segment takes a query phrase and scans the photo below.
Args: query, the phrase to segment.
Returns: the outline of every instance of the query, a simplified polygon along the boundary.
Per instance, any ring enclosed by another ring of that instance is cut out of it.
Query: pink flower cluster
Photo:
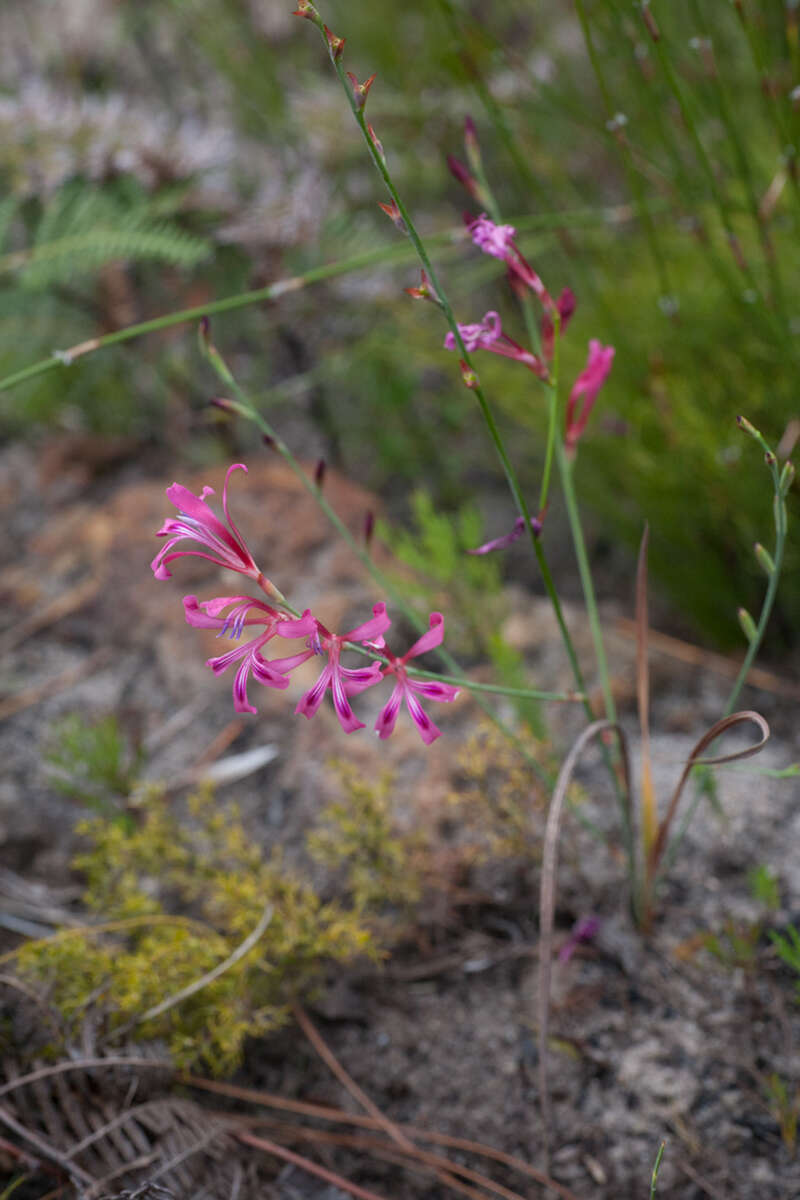
[[[512,225],[496,225],[483,213],[467,225],[474,242],[482,251],[505,262],[515,285],[530,288],[541,301],[543,312],[541,323],[542,353],[541,358],[527,351],[502,330],[500,319],[496,312],[488,311],[480,323],[457,326],[467,352],[482,349],[518,361],[545,380],[550,378],[549,368],[554,355],[555,323],[557,314],[561,334],[565,331],[575,311],[577,298],[569,288],[564,289],[555,303],[537,274],[525,260],[515,242],[516,230]],[[585,429],[598,394],[610,371],[614,356],[614,347],[604,347],[594,338],[589,344],[587,364],[573,385],[566,408],[565,447],[570,455],[574,455],[579,438]],[[458,346],[453,332],[448,332],[444,344],[446,349],[453,350]],[[579,409],[578,402],[582,396],[583,402]]]
[[[375,730],[381,739],[391,736],[403,702],[427,745],[442,734],[420,705],[420,697],[449,703],[456,698],[459,688],[438,681],[410,678],[407,668],[408,661],[442,644],[445,621],[440,613],[430,614],[429,629],[399,658],[386,648],[383,635],[391,624],[384,602],[374,605],[372,618],[343,634],[333,634],[308,609],[299,617],[289,612],[280,593],[261,572],[228,512],[227,487],[232,471],[247,468],[242,464],[233,464],[226,474],[222,505],[225,521],[220,520],[205,500],[214,490],[205,486],[199,497],[176,482],[166,492],[179,514],[167,519],[157,535],[167,540],[151,563],[156,579],[170,578],[167,564],[184,555],[197,556],[244,575],[258,584],[274,604],[246,595],[221,596],[202,602],[193,595],[184,597],[185,620],[195,628],[212,629],[238,643],[231,650],[206,661],[217,676],[236,664],[233,686],[233,705],[237,712],[256,713],[247,693],[250,681],[281,690],[288,688],[292,671],[316,655],[326,659],[317,681],[300,699],[294,711],[310,719],[316,713],[329,689],[340,724],[347,734],[366,726],[353,713],[348,699],[389,677],[395,681],[392,693],[376,721]],[[304,639],[304,647],[292,655],[267,659],[263,654],[266,644],[275,638]],[[356,644],[379,656],[364,667],[343,667],[341,653]],[[189,546],[174,548],[189,541]]]

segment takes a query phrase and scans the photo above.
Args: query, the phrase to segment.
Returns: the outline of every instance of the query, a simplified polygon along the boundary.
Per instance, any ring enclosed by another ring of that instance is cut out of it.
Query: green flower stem
[[[239,293],[203,305],[180,310],[125,327],[112,333],[84,340],[79,344],[49,356],[0,379],[0,393],[51,371],[65,368],[86,355],[113,345],[127,342],[150,333],[271,300],[276,300],[287,293],[381,263],[405,263],[416,259],[416,250],[406,244],[379,247],[361,254],[317,267],[299,275],[278,281],[263,288]],[[545,213],[513,219],[517,228],[524,231],[551,230],[560,226],[587,227],[625,222],[629,215],[624,205],[597,209],[584,207],[561,215]],[[466,236],[463,229],[446,231],[429,236],[428,241],[451,253]]]
[[[548,418],[546,448],[540,491],[539,506],[540,513],[544,513],[548,500],[552,465],[556,444],[559,440],[558,421],[558,386],[560,374],[560,356],[561,316],[556,308],[551,315],[553,322],[553,361],[551,375],[551,383],[548,389]]]
[[[683,123],[695,151],[696,156],[705,174],[719,217],[732,249],[738,246],[738,240],[732,222],[731,210],[717,180],[713,165],[701,139],[692,110],[686,100],[673,66],[664,37],[660,37],[652,39],[660,66],[668,87],[678,107]],[[739,251],[737,262],[749,286],[763,301],[762,290],[748,262]]]
[[[785,501],[781,493],[778,466],[775,456],[761,434],[756,430],[754,436],[767,454],[773,481],[774,493],[775,545],[772,557],[774,565],[770,574],[767,588],[756,630],[756,636],[750,640],[747,651],[723,712],[723,717],[729,716],[734,710],[750,669],[762,643],[777,591],[783,561],[787,529],[787,511]]]
[[[762,252],[776,305],[785,319],[786,301],[783,284],[766,220],[762,216],[755,185],[746,149],[740,134],[740,128],[731,107],[717,68],[714,63],[709,75],[719,114],[730,140],[749,211],[762,247]],[[691,0],[692,16],[702,35],[711,41],[710,32],[699,0]]]
[[[606,714],[609,721],[616,722],[616,712],[610,680],[593,582],[578,508],[572,473],[572,463],[560,437],[556,442],[556,455],[567,512],[591,631]]]
[[[531,525],[531,516],[524,495],[488,402],[478,380],[462,338],[453,310],[411,217],[396,188],[385,161],[374,142],[365,120],[363,108],[359,108],[341,62],[341,56],[331,55],[333,64],[355,119],[361,131],[373,162],[399,212],[420,262],[428,277],[463,361],[473,373],[476,381],[472,389],[478,402],[486,427],[504,471],[508,485],[519,513],[522,517],[532,545],[548,596],[553,607],[578,690],[585,693],[585,684],[572,639],[565,621],[559,597],[540,542]],[[318,28],[327,44],[325,32],[320,21]]]
[[[616,143],[638,220],[644,232],[655,265],[663,297],[670,297],[671,290],[666,261],[661,248],[652,214],[646,200],[641,176],[635,165],[628,140],[623,130],[614,128],[615,111],[611,96],[592,37],[591,31],[583,0],[575,0],[575,6],[591,66],[602,98],[607,117],[606,127],[610,138]]]
[[[500,685],[481,684],[459,677],[452,677],[419,668],[413,668],[407,665],[406,670],[409,676],[416,678],[434,679],[441,682],[452,684],[473,691],[477,691],[524,699],[531,699],[545,701],[572,702],[583,702],[586,698],[584,694],[575,692],[557,692],[508,687]]]

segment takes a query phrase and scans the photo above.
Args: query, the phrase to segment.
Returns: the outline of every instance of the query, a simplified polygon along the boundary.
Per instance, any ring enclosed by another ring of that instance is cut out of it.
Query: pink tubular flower
[[[508,335],[503,332],[499,316],[496,311],[491,310],[484,315],[483,321],[477,324],[457,325],[467,351],[471,352],[477,349],[485,349],[501,356],[507,357],[524,364],[541,378],[548,378],[548,368],[539,358],[528,352]],[[455,350],[457,345],[454,334],[449,331],[443,344],[447,350]]]
[[[310,719],[318,710],[326,691],[330,686],[335,711],[342,727],[347,734],[366,726],[355,717],[346,697],[359,693],[382,680],[381,663],[373,662],[366,668],[343,668],[340,663],[340,655],[347,642],[365,643],[380,637],[391,624],[384,602],[373,606],[373,618],[342,635],[331,634],[318,621],[309,641],[310,649],[303,654],[306,659],[315,653],[328,653],[328,662],[314,685],[298,702],[295,712]]]
[[[598,394],[610,371],[616,350],[610,346],[605,347],[596,339],[592,339],[589,344],[587,365],[578,377],[572,389],[567,403],[565,443],[568,454],[574,454],[577,443],[585,429]],[[584,397],[580,412],[576,412],[578,399]]]
[[[409,659],[416,657],[440,645],[444,635],[444,618],[439,612],[430,613],[429,631],[421,636],[402,657],[397,657],[384,647],[381,640],[372,644],[390,661],[382,670],[383,677],[393,675],[397,678],[393,691],[377,720],[375,729],[381,739],[389,738],[394,729],[401,704],[405,700],[409,714],[416,725],[425,744],[429,744],[441,736],[441,732],[423,710],[417,697],[420,696],[437,701],[452,702],[459,693],[458,687],[433,680],[409,679],[405,666]]]
[[[477,218],[468,222],[467,227],[474,243],[485,253],[504,261],[511,272],[532,290],[546,309],[553,309],[554,304],[541,279],[524,258],[514,240],[516,233],[515,227],[508,225],[495,225],[484,212]]]
[[[178,510],[178,518],[168,518],[156,536],[168,539],[151,563],[156,578],[162,580],[172,577],[166,565],[178,557],[192,555],[204,558],[218,565],[244,574],[262,584],[267,582],[255,562],[228,511],[227,494],[228,481],[232,472],[237,469],[248,470],[240,462],[229,467],[225,478],[222,506],[227,525],[220,520],[205,502],[206,496],[214,494],[214,488],[204,487],[199,497],[178,483],[174,483],[166,492],[168,498]],[[204,549],[173,550],[175,546],[187,539],[200,544]]]
[[[466,552],[472,555],[483,555],[498,550],[507,548],[521,537],[525,529],[525,519],[520,515],[516,519],[510,532],[497,538],[491,540],[474,549],[468,549]],[[543,525],[544,512],[537,517],[530,517],[530,524],[535,536],[538,537],[541,533]]]
[[[267,661],[261,652],[265,644],[274,637],[295,638],[307,637],[316,630],[316,620],[308,610],[299,619],[292,619],[256,599],[243,595],[216,598],[199,604],[195,595],[183,597],[187,623],[196,628],[217,629],[220,637],[241,638],[246,626],[262,626],[262,632],[224,654],[206,661],[217,676],[235,663],[239,663],[233,683],[234,711],[256,713],[257,709],[248,702],[247,687],[250,676],[263,686],[284,689],[289,685],[288,672],[311,656],[312,651],[305,651],[289,658]],[[230,610],[226,616],[220,615],[226,608]]]

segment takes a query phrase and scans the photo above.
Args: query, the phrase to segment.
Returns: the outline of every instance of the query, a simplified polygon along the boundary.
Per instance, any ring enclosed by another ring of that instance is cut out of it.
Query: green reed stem
[[[616,712],[605,651],[599,614],[578,506],[573,477],[573,463],[559,437],[556,441],[556,455],[569,523],[575,551],[594,648],[607,719],[616,723]]]
[[[672,63],[664,36],[662,32],[657,36],[650,36],[666,83],[678,107],[683,123],[694,149],[697,160],[702,168],[722,225],[738,266],[751,289],[763,300],[762,289],[748,262],[741,251],[732,220],[731,209],[723,192],[718,183],[713,165],[699,133],[692,108],[687,101]]]
[[[724,718],[733,712],[754,660],[761,646],[776,595],[783,562],[787,529],[787,510],[780,483],[780,478],[776,457],[759,431],[753,430],[752,435],[765,452],[772,476],[774,495],[775,545],[772,557],[774,566],[769,576],[767,589],[756,628],[756,636],[750,640],[747,651],[723,712]]]
[[[766,269],[769,275],[774,301],[784,320],[786,319],[786,300],[781,276],[767,224],[762,215],[751,168],[744,142],[740,134],[740,125],[732,112],[716,61],[712,58],[711,67],[707,73],[715,98],[718,112],[725,128],[734,154],[748,209],[761,245]],[[692,16],[701,34],[711,45],[712,39],[699,0],[691,0]]]
[[[600,59],[594,44],[585,6],[583,0],[575,0],[575,5],[589,59],[603,102],[607,117],[606,126],[608,135],[617,147],[632,199],[637,218],[644,232],[655,266],[662,295],[666,299],[672,295],[666,261],[661,248],[655,224],[646,198],[641,176],[634,162],[629,141],[623,129],[617,125],[615,110]]]
[[[207,304],[180,310],[125,327],[112,333],[87,339],[72,347],[52,354],[0,379],[0,393],[51,371],[66,368],[90,353],[158,331],[267,301],[275,300],[288,293],[381,263],[403,263],[412,261],[417,257],[414,248],[404,244],[380,247],[362,254],[311,269],[304,273],[278,281],[263,288],[235,294]],[[560,215],[547,213],[514,218],[514,224],[522,231],[553,230],[563,225],[580,227],[623,222],[629,218],[625,206],[611,206],[604,208],[581,208]],[[454,247],[468,235],[460,228],[429,235],[428,244],[436,244],[452,254]]]
[[[471,388],[477,400],[491,440],[501,464],[518,512],[522,518],[533,548],[546,590],[554,611],[578,690],[583,694],[586,690],[583,676],[571,636],[566,625],[560,600],[540,542],[531,524],[531,515],[514,468],[509,457],[491,408],[481,386],[464,343],[451,305],[413,221],[395,185],[383,155],[375,144],[364,116],[364,110],[357,104],[339,55],[331,54],[331,59],[352,112],[362,134],[372,160],[405,225],[408,236],[427,275],[462,359],[474,376],[475,382]],[[322,21],[320,17],[314,22],[327,44],[327,39]],[[587,711],[591,712],[587,697],[585,704]]]

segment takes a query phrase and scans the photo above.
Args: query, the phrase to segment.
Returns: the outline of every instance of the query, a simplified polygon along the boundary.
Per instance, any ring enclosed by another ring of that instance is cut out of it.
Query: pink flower
[[[474,243],[485,253],[502,260],[506,260],[515,253],[514,239],[516,235],[515,227],[508,225],[496,225],[485,213],[468,223],[468,229]]]
[[[289,658],[267,661],[261,652],[265,644],[274,637],[295,638],[307,637],[316,630],[316,620],[308,610],[299,619],[293,619],[271,608],[262,601],[243,595],[216,598],[199,604],[195,595],[184,596],[185,619],[192,627],[217,629],[220,637],[229,636],[238,641],[246,626],[262,626],[262,632],[220,656],[208,659],[206,663],[218,676],[235,663],[239,663],[233,683],[234,711],[256,713],[257,709],[248,702],[247,687],[250,676],[263,686],[284,689],[289,685],[288,673],[309,657],[313,651],[305,651]],[[220,615],[226,608],[230,609],[226,617]]]
[[[342,728],[348,733],[365,727],[352,712],[347,697],[359,693],[382,680],[381,663],[375,662],[364,668],[343,668],[340,663],[340,655],[347,642],[365,643],[381,636],[391,624],[384,602],[373,606],[373,618],[342,635],[331,634],[318,622],[309,642],[310,649],[305,653],[306,659],[315,653],[327,653],[328,661],[313,687],[301,697],[294,712],[310,719],[317,711],[329,687],[332,693],[334,708]]]
[[[525,529],[525,519],[520,515],[516,519],[510,532],[497,538],[491,540],[474,549],[468,549],[467,553],[474,555],[483,555],[493,551],[507,548],[521,537]],[[544,513],[537,517],[530,517],[530,524],[536,537],[540,536],[543,525]]]
[[[477,324],[457,325],[467,351],[471,352],[477,349],[485,349],[501,356],[507,357],[524,364],[541,378],[546,378],[548,374],[547,366],[534,355],[528,352],[508,335],[503,332],[499,316],[496,311],[490,311],[485,314],[482,322]],[[448,332],[444,342],[445,349],[454,350],[458,347],[453,332]]]
[[[504,260],[510,271],[535,293],[544,307],[550,309],[554,307],[552,299],[539,276],[528,264],[514,241],[516,229],[509,225],[495,225],[484,212],[477,218],[467,223],[467,227],[475,245],[489,255]]]
[[[395,675],[396,679],[393,691],[377,720],[375,729],[381,739],[387,739],[393,732],[401,704],[404,700],[409,713],[426,745],[441,737],[441,732],[423,710],[417,697],[422,696],[428,699],[446,702],[454,701],[459,691],[457,687],[434,680],[409,679],[405,666],[409,659],[416,657],[441,644],[444,633],[444,618],[439,612],[430,613],[429,631],[421,636],[402,657],[397,657],[383,646],[383,640],[371,643],[390,661],[383,669],[383,676]]]
[[[204,558],[218,565],[244,574],[262,584],[267,582],[255,562],[228,511],[227,494],[228,481],[232,472],[237,469],[248,470],[244,464],[233,464],[227,471],[224,485],[222,506],[227,525],[222,522],[205,502],[206,496],[214,494],[214,488],[204,487],[199,497],[178,483],[174,483],[166,492],[168,498],[179,511],[178,518],[168,518],[155,536],[169,538],[151,563],[156,578],[162,580],[172,577],[166,565],[178,557],[192,555]],[[187,539],[200,544],[204,549],[173,550],[174,546]]]
[[[612,346],[605,347],[596,339],[592,339],[589,344],[587,365],[578,377],[572,389],[567,403],[565,444],[568,454],[574,454],[577,443],[585,429],[598,394],[610,371],[616,350]],[[576,411],[578,400],[582,395],[584,399],[580,412]]]

